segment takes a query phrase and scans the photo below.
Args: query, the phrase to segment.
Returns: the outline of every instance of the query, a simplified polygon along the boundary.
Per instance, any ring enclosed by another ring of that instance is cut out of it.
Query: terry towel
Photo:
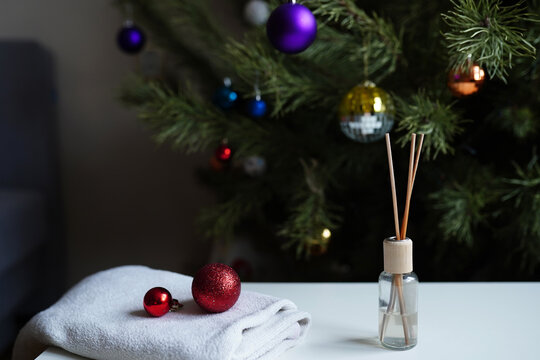
[[[272,359],[300,342],[305,336],[310,324],[310,314],[298,310],[292,301],[243,290],[236,304],[230,309],[222,313],[212,314],[201,309],[192,299],[191,290],[192,278],[181,274],[138,266],[124,266],[100,272],[86,278],[71,289],[54,305],[34,316],[21,330],[16,341],[13,353],[13,360],[33,359],[49,346],[57,346],[73,353],[93,359],[125,360],[148,359],[229,360]],[[148,290],[157,286],[165,287],[184,307],[175,312],[170,312],[159,318],[149,317],[143,309],[143,297]]]

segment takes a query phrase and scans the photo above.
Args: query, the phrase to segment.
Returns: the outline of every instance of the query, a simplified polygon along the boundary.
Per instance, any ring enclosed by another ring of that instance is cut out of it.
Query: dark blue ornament
[[[213,100],[214,104],[220,108],[224,110],[228,110],[234,106],[238,98],[238,94],[232,90],[230,86],[222,86],[214,92]]]
[[[267,106],[266,102],[259,97],[250,100],[247,104],[247,113],[252,117],[258,118],[263,116],[266,114],[267,110]]]
[[[145,35],[141,29],[130,22],[126,22],[123,26],[118,33],[117,38],[117,42],[120,49],[129,54],[135,54],[141,51],[145,44],[146,40]]]

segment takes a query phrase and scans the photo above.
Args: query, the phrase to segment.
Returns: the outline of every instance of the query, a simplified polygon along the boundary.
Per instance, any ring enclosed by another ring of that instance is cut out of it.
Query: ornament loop
[[[362,84],[362,86],[370,88],[376,87],[376,84],[373,82],[369,80],[365,80]]]
[[[259,86],[259,72],[258,70],[256,71],[254,87],[255,99],[258,101],[262,100],[261,99],[261,92]]]
[[[179,302],[177,299],[172,299],[172,300],[169,312],[174,312],[183,307],[184,305],[180,303]]]
[[[124,12],[126,19],[125,23],[129,23],[129,25],[132,25],[133,23],[133,17],[134,19],[133,12],[134,14],[133,5],[131,4],[124,4]]]

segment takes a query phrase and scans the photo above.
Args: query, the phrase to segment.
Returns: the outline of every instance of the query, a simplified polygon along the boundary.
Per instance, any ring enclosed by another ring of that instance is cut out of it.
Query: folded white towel
[[[243,290],[236,304],[226,312],[215,314],[205,312],[192,300],[191,289],[192,277],[165,271],[156,270],[141,266],[124,266],[97,273],[83,280],[69,291],[54,305],[33,317],[20,332],[15,344],[13,355],[14,360],[33,359],[48,346],[57,346],[76,354],[95,359],[150,359],[229,360],[272,359],[300,342],[305,336],[310,323],[310,314],[299,311],[291,301]],[[148,317],[143,308],[143,298],[147,290],[156,286],[165,287],[184,307],[176,312],[170,312],[159,318]]]

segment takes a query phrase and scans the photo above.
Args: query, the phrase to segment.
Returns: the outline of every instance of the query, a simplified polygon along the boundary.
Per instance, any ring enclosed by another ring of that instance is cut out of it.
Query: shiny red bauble
[[[225,162],[229,161],[232,155],[232,151],[230,147],[225,143],[222,143],[215,151],[215,157],[219,160]]]
[[[168,312],[172,308],[173,304],[173,299],[170,293],[167,289],[160,287],[154,287],[145,294],[143,303],[145,311],[150,315],[156,317],[162,316]]]
[[[239,298],[241,290],[241,282],[239,277],[235,270],[224,264],[214,263],[206,265],[199,270],[193,279],[192,286],[192,294],[194,299],[197,304],[207,311],[216,313],[223,312],[231,308]]]

